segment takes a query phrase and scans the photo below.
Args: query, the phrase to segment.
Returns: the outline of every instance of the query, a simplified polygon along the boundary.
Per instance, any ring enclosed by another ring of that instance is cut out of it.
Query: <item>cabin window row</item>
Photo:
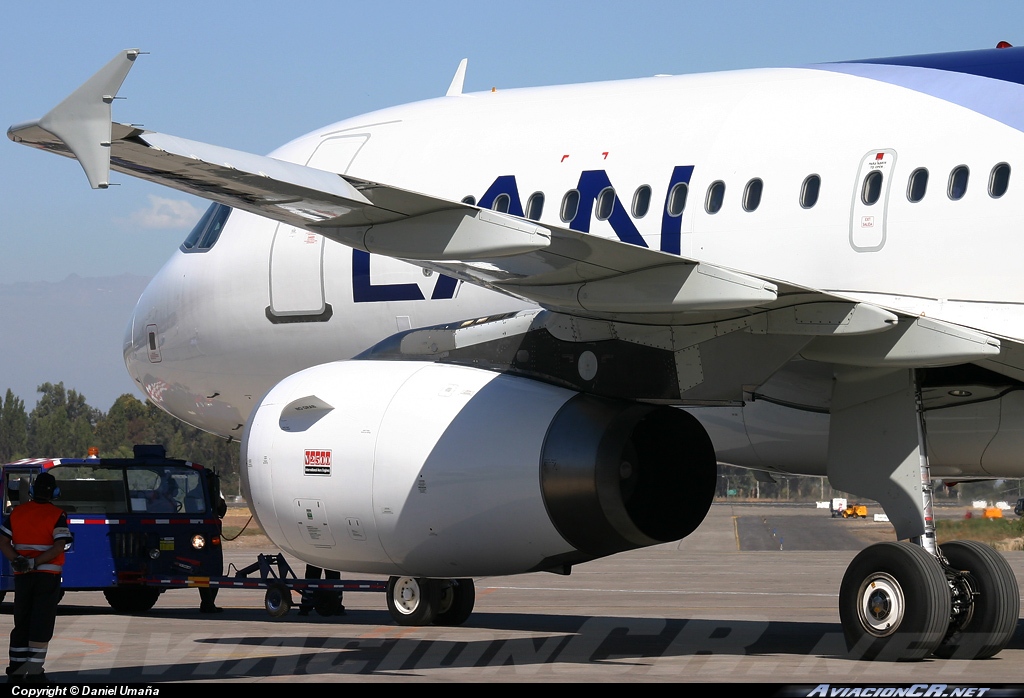
[[[678,182],[669,192],[665,207],[665,215],[678,218],[684,212],[687,201],[689,186],[687,182]],[[966,193],[970,173],[967,165],[959,165],[950,172],[947,187],[947,196],[952,200],[960,200]],[[873,205],[881,198],[884,174],[876,170],[865,175],[861,188],[861,200],[866,205]],[[1000,163],[993,167],[989,175],[988,192],[991,197],[999,198],[1005,194],[1009,185],[1010,167],[1007,163]],[[608,220],[613,215],[617,201],[615,189],[607,186],[595,196],[594,215],[600,221]],[[906,194],[909,201],[916,203],[924,198],[928,185],[929,173],[926,168],[917,168],[909,176]],[[802,208],[809,209],[815,206],[819,198],[821,178],[818,174],[811,174],[802,181],[798,201]],[[744,187],[741,204],[744,211],[753,212],[760,206],[764,186],[761,178],[752,178]],[[633,194],[630,209],[633,219],[643,218],[649,212],[652,198],[652,188],[648,185],[640,185]],[[716,214],[723,208],[726,186],[722,180],[716,180],[709,185],[704,202],[704,210],[709,214]],[[581,198],[580,191],[573,189],[564,194],[559,211],[559,218],[566,223],[571,222],[578,213]],[[542,192],[535,192],[527,199],[524,214],[529,220],[540,220],[544,210],[545,196]],[[499,194],[490,207],[497,212],[508,213],[511,201],[507,194]],[[477,204],[474,196],[467,196],[461,201],[471,205]]]
[[[689,186],[687,182],[679,182],[672,187],[666,200],[665,213],[670,217],[680,217],[684,211],[687,201]],[[606,187],[597,194],[594,203],[594,214],[597,219],[603,221],[612,217],[617,201],[614,187]],[[630,209],[633,219],[641,218],[649,214],[652,198],[652,188],[648,185],[641,185],[633,194]],[[749,180],[744,190],[742,205],[745,211],[752,212],[760,205],[764,182],[759,177]],[[559,211],[560,219],[567,224],[577,216],[581,199],[580,191],[574,189],[567,192],[563,197]],[[705,210],[709,213],[716,213],[722,208],[725,192],[725,183],[719,180],[709,186],[705,202]],[[544,210],[545,196],[542,192],[536,192],[527,199],[524,212],[525,217],[532,220],[539,220]],[[499,194],[492,203],[490,209],[503,213],[509,213],[511,201],[507,194]],[[818,182],[810,186],[805,181],[802,202],[817,198]],[[471,195],[463,198],[461,202],[476,206],[477,199]],[[808,197],[807,191],[814,192]]]
[[[970,169],[965,165],[958,165],[951,170],[946,185],[946,194],[949,199],[954,201],[962,199],[966,194],[970,177]],[[907,199],[913,203],[922,202],[927,192],[930,172],[925,168],[917,168],[909,175],[906,193]],[[988,184],[988,195],[993,198],[1000,198],[1007,192],[1011,169],[1006,162],[995,165],[989,173]],[[883,178],[882,171],[872,171],[865,176],[861,189],[861,201],[866,205],[873,205],[881,198]]]

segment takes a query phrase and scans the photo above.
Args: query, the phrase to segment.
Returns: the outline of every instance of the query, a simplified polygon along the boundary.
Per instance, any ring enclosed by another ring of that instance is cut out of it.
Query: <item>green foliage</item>
[[[84,396],[74,390],[66,390],[63,383],[45,383],[37,388],[42,395],[34,409],[26,416],[24,403],[8,389],[0,408],[0,463],[24,457],[85,457],[90,446],[99,447],[101,458],[131,458],[135,444],[162,444],[168,456],[202,464],[217,471],[222,477],[222,490],[228,497],[239,492],[239,445],[180,422],[148,401],[144,403],[129,394],[119,396],[106,414],[88,405]]]
[[[14,395],[12,390],[8,388],[3,401],[0,405],[0,462],[6,462],[27,456],[27,448],[28,418],[25,410],[24,401]]]
[[[66,391],[63,382],[57,384],[45,383],[36,389],[42,394],[37,404],[28,417],[28,450],[35,457],[72,457],[79,454],[84,456],[92,443],[95,426],[102,413],[87,404],[84,396],[74,390]]]

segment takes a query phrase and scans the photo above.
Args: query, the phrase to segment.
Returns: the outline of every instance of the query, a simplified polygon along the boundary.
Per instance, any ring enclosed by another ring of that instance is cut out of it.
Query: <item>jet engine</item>
[[[288,377],[271,390],[252,413],[243,440],[244,487],[261,527],[280,548],[324,568],[357,572],[452,578],[508,574],[542,570],[566,572],[571,565],[617,552],[684,538],[700,524],[710,507],[716,484],[716,457],[709,437],[695,418],[675,408],[596,397],[527,378],[458,365],[413,361],[347,361],[316,366]]]

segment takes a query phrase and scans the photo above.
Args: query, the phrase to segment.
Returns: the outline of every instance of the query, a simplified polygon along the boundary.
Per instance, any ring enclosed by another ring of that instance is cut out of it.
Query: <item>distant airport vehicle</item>
[[[1024,286],[1020,282],[1024,188],[1013,185],[1012,170],[1024,164],[1024,48],[466,94],[463,62],[444,97],[347,119],[293,140],[266,158],[112,122],[110,106],[139,51],[126,50],[41,119],[9,128],[11,140],[79,159],[93,188],[107,188],[112,169],[215,202],[140,299],[123,342],[128,371],[155,403],[180,419],[242,443],[243,488],[264,531],[284,550],[323,568],[390,575],[389,606],[398,623],[418,625],[469,616],[471,577],[544,570],[561,573],[601,556],[685,537],[701,523],[714,497],[719,461],[767,471],[827,476],[834,488],[880,503],[901,541],[870,546],[853,560],[840,587],[840,616],[850,651],[869,658],[988,657],[1000,652],[1015,631],[1020,607],[1016,581],[1004,558],[977,543],[935,544],[931,478],[1024,477]]]
[[[867,518],[868,512],[866,505],[853,504],[844,508],[841,512],[841,516],[844,518]]]
[[[223,572],[223,552],[221,546],[221,519],[225,513],[216,474],[197,464],[165,457],[163,447],[136,447],[135,459],[114,458],[24,459],[0,467],[4,496],[4,515],[29,498],[30,484],[41,471],[50,472],[57,480],[58,496],[53,502],[65,511],[74,539],[66,551],[61,584],[64,590],[102,590],[110,606],[123,614],[149,611],[165,588],[146,584],[146,579],[159,575],[190,577],[220,576]],[[0,563],[0,594],[14,590],[14,576],[8,561],[4,558]]]

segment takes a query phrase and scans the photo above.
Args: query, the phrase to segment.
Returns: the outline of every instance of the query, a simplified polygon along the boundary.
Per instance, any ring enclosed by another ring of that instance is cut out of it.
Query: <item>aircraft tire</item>
[[[475,586],[472,579],[451,579],[448,584],[443,584],[438,612],[433,624],[441,626],[458,626],[463,624],[472,613],[475,603]]]
[[[992,657],[1006,646],[1015,632],[1019,614],[1019,589],[1012,569],[1003,556],[985,544],[975,541],[966,540],[949,542],[940,547],[952,570],[969,572],[968,582],[975,593],[972,606],[962,627],[953,630],[934,652],[940,658],[977,659]]]
[[[839,597],[840,617],[848,649],[855,659],[894,661],[921,660],[933,653],[942,641],[947,631],[951,606],[949,589],[943,569],[936,558],[919,546],[905,542],[872,544],[856,556],[848,568],[841,585]]]
[[[440,605],[441,591],[441,584],[436,580],[424,578],[391,576],[389,579],[386,593],[388,610],[397,624],[404,626],[426,626],[434,622]]]

